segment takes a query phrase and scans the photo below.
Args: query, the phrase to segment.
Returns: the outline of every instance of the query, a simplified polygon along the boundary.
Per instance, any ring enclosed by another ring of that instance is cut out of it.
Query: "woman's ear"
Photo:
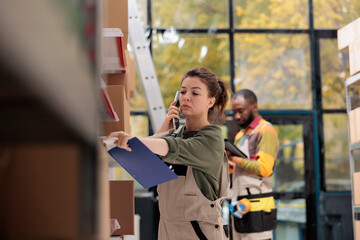
[[[210,100],[209,104],[209,108],[212,108],[214,106],[215,102],[216,101],[214,97],[213,96]]]

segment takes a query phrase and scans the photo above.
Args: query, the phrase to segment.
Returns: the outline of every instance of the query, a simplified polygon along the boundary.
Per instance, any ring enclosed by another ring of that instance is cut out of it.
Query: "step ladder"
[[[137,0],[129,0],[128,10],[129,22],[129,38],[131,46],[132,46],[138,72],[143,89],[145,94],[151,125],[154,132],[156,132],[160,127],[165,118],[166,111],[162,97],[156,74],[154,65],[148,44],[147,45],[144,28],[141,22],[136,1]]]

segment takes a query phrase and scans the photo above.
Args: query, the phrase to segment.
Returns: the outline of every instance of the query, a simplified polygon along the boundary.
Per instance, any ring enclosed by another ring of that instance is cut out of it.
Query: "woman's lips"
[[[186,105],[182,105],[181,108],[190,108],[190,106]]]

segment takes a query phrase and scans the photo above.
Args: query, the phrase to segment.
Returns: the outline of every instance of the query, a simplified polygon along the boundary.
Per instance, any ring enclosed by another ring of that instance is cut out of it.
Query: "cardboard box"
[[[120,225],[120,229],[115,231],[112,235],[114,236],[121,235],[134,235],[134,217],[135,213],[134,202],[134,180],[118,180],[114,181],[110,181],[110,217],[113,219],[117,219]]]
[[[360,172],[354,172],[353,175],[353,199],[354,205],[360,205]]]
[[[360,38],[356,39],[349,45],[349,61],[350,75],[353,75],[360,71]],[[359,31],[360,33],[360,28]]]
[[[124,41],[123,37],[120,38],[120,42],[119,42],[117,37],[112,37],[106,36],[108,37],[102,37],[101,40],[101,63],[100,68],[101,66],[101,72],[112,73],[121,73],[126,72],[126,55],[125,57],[126,44],[124,47]],[[113,30],[112,30],[109,32],[117,32]]]
[[[360,238],[360,218],[359,213],[356,213],[355,216],[354,223],[355,229],[354,233],[355,231],[355,240],[359,240]]]
[[[127,91],[129,92],[128,99],[130,99],[134,97],[135,89],[136,69],[136,66],[135,59],[133,55],[133,53],[131,53],[128,51],[125,52],[125,53],[127,61],[127,68],[126,72],[128,85],[129,90]]]
[[[99,161],[98,162],[97,173],[99,178],[98,185],[99,183],[98,200],[99,198],[98,206],[99,206],[97,210],[98,214],[100,220],[98,224],[98,239],[109,239],[109,230],[111,226],[109,219],[110,219],[110,197],[109,180],[108,182],[109,177],[108,173],[109,169],[108,160],[108,154],[105,148],[102,140],[99,140],[98,145],[98,157]]]
[[[355,115],[356,109],[355,109],[349,112],[349,129],[350,139],[350,143],[355,143],[357,140],[358,139],[357,134],[357,127]],[[359,127],[360,129],[360,126]]]
[[[126,100],[126,96],[125,89],[124,85],[110,85],[106,87],[107,92],[109,96],[114,109],[119,119],[119,121],[115,122],[102,122],[100,128],[100,135],[102,136],[106,136],[115,131],[124,131],[128,133],[130,133],[130,107],[128,101]]]
[[[104,80],[107,85],[123,85],[125,87],[125,91],[127,94],[126,77],[126,73],[116,73],[114,74],[108,74],[104,75]]]
[[[131,54],[126,49],[125,53],[125,56],[127,64],[126,69],[126,73],[104,74],[103,78],[106,84],[109,85],[124,85],[125,87],[126,97],[129,103],[134,95],[135,89],[136,66],[134,56]]]
[[[81,238],[81,221],[80,210],[81,198],[80,175],[82,170],[80,166],[83,157],[83,153],[80,147],[75,144],[58,143],[56,144],[30,144],[22,146],[1,147],[0,188],[0,228],[1,238],[6,239],[77,239]]]
[[[360,39],[360,18],[357,19],[343,27],[339,29],[337,33],[338,39],[338,51],[347,47],[352,43],[353,43],[355,39]]]
[[[356,131],[354,142],[360,142],[360,107],[357,108],[352,111],[355,111],[354,124],[354,131]]]
[[[127,73],[111,74],[106,74],[104,77],[104,79],[108,86],[111,85],[123,85],[125,88],[125,93],[127,101],[130,102],[134,94],[134,90],[130,79],[129,77],[128,70]]]
[[[348,24],[342,28],[338,30],[338,49],[341,50],[345,48],[349,48],[349,51],[350,75],[354,75],[355,73],[360,72],[360,18],[358,18],[358,19]]]
[[[125,87],[126,99],[130,102],[132,97],[134,96],[135,88],[135,72],[133,67],[128,67],[126,73],[106,74],[103,78],[105,82],[108,86],[111,85],[122,85]]]
[[[127,49],[126,48],[128,41],[128,0],[106,0],[104,3],[104,27],[107,28],[120,28],[124,35],[123,42],[124,49]]]

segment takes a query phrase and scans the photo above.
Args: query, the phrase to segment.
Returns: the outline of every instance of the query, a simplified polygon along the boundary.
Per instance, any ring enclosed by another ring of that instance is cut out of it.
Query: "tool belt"
[[[277,210],[276,211],[273,195],[272,193],[266,193],[262,194],[250,195],[243,196],[239,196],[238,200],[245,198],[249,199],[251,206],[250,211],[242,216],[241,218],[234,217],[234,226],[236,231],[240,233],[251,233],[262,232],[275,229],[277,224],[276,220]]]

